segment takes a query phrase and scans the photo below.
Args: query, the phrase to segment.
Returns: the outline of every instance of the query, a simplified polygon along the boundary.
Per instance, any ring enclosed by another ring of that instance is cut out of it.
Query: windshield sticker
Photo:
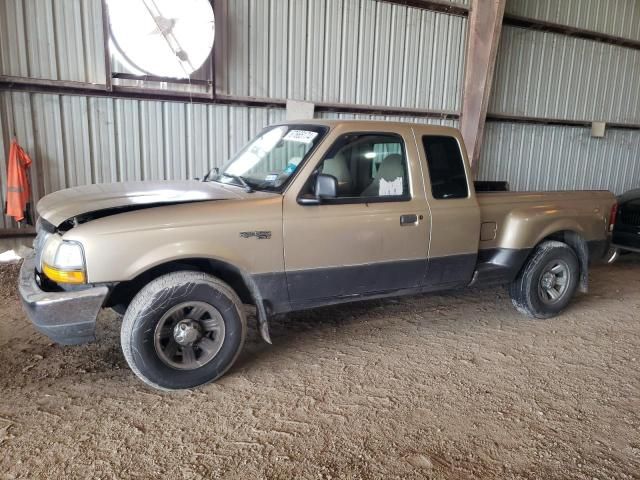
[[[285,140],[307,144],[312,143],[314,139],[318,136],[318,132],[309,131],[301,130],[290,130],[283,139]]]
[[[270,174],[266,176],[265,179],[266,182],[273,182],[277,180],[278,176],[278,174]]]

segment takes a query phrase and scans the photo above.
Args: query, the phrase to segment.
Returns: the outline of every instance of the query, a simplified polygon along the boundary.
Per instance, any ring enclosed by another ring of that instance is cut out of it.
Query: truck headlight
[[[48,278],[57,283],[78,284],[86,283],[86,273],[83,249],[79,242],[63,240],[59,235],[51,235],[47,240],[43,248],[41,259],[41,267],[42,271]]]

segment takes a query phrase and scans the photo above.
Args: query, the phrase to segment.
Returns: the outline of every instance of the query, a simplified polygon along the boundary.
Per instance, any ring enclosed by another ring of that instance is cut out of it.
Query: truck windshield
[[[232,159],[226,163],[211,179],[217,182],[245,187],[249,191],[254,190],[281,191],[289,179],[304,162],[310,153],[319,143],[326,133],[327,127],[315,125],[281,125],[268,128],[264,130]]]

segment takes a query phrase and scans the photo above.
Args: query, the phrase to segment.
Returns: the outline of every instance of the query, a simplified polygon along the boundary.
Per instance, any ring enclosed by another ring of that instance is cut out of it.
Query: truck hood
[[[245,192],[239,188],[229,187],[213,182],[191,181],[166,181],[130,182],[90,185],[62,190],[45,196],[38,202],[37,207],[38,214],[46,221],[56,226],[73,217],[101,212],[110,212],[117,213],[155,206],[212,200],[240,199],[245,197]]]

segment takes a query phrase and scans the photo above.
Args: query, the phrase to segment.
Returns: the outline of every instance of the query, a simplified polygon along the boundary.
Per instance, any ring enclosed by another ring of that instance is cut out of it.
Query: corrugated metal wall
[[[299,99],[318,102],[376,105],[459,111],[466,44],[467,18],[455,16],[373,0],[221,0],[215,4],[220,17],[227,19],[218,28],[216,41],[218,58],[217,87],[221,92],[232,95]]]
[[[60,189],[90,183],[146,179],[191,178],[203,175],[208,169],[221,164],[257,131],[267,124],[283,120],[284,110],[118,99],[40,94],[1,92],[0,96],[2,139],[6,146],[13,133],[35,162],[31,172],[35,198]],[[17,226],[5,216],[0,226],[6,228]],[[7,175],[2,171],[0,186],[4,199],[4,181]],[[7,150],[3,148],[0,162],[4,169]],[[37,179],[41,174],[43,192]]]
[[[181,179],[200,177],[213,166],[220,166],[266,125],[285,120],[285,110],[277,108],[258,108],[105,98],[46,94],[0,92],[0,146],[7,145],[14,132],[21,144],[32,156],[35,164],[31,173],[34,179],[42,176],[43,192],[38,181],[33,181],[35,198],[60,189],[90,183],[136,180]],[[339,114],[324,113],[318,116],[325,118],[349,118],[408,121],[456,126],[458,122],[424,118]],[[16,227],[4,215],[0,228]],[[5,199],[4,181],[6,174],[1,170],[0,191]],[[1,157],[1,168],[5,168],[5,158]]]
[[[196,104],[44,94],[14,93],[2,92],[0,96],[10,112],[3,129],[8,132],[14,131],[22,144],[34,153],[38,164],[44,165],[44,194],[61,189],[87,183],[149,179],[188,178],[199,176],[209,168],[220,165],[234,151],[266,124],[284,120],[284,110]]]
[[[0,75],[71,81],[98,84],[105,84],[104,48],[101,4],[99,0],[0,0]]]
[[[636,0],[507,0],[506,13],[537,19],[635,40],[640,40],[640,2]]]
[[[640,124],[640,89],[637,84],[640,77],[640,51],[628,48],[552,33],[504,26],[497,59],[492,97],[489,108],[490,112],[516,115],[573,120],[601,121]]]
[[[217,26],[216,50],[218,91],[232,95],[300,99],[326,102],[459,111],[467,25],[466,18],[372,0],[216,0]],[[54,190],[87,183],[142,179],[185,178],[198,176],[212,166],[221,164],[263,126],[284,119],[285,110],[41,94],[1,92],[0,97],[0,122],[2,141],[0,159],[0,190],[3,200],[8,141],[14,133],[36,163],[32,169],[34,199]],[[101,0],[0,0],[0,75],[105,84]],[[386,119],[455,124],[421,118],[338,114],[325,117]],[[0,228],[16,227],[7,217],[2,216]],[[454,3],[467,5],[469,0],[459,0]],[[178,85],[177,91],[190,88]]]
[[[459,111],[467,34],[467,18],[373,0],[216,0],[218,27],[216,43],[218,90],[229,95],[302,99],[320,102]],[[46,192],[83,183],[120,180],[194,177],[227,158],[265,124],[284,119],[284,110],[6,92],[0,94],[0,175],[6,179],[6,154],[13,132],[36,161],[34,192],[36,199]],[[550,117],[568,120],[600,120],[640,124],[639,51],[557,34],[507,27],[503,29],[490,112],[523,116]],[[592,139],[586,128],[499,123],[491,122],[486,127],[486,147],[482,157],[479,178],[496,179],[507,178],[517,189],[609,188],[617,192],[640,185],[637,131],[609,130],[605,139]],[[0,0],[0,74],[104,84],[105,80],[100,0]],[[507,12],[639,39],[640,5],[634,0],[567,0],[508,0]],[[357,118],[434,122],[425,118],[340,114],[320,114],[324,117]],[[0,228],[15,226],[3,217]],[[455,121],[435,122],[457,126]],[[0,194],[6,194],[0,180]],[[455,2],[468,6],[468,0]]]
[[[478,178],[485,180],[508,180],[512,190],[608,189],[618,194],[640,185],[640,131],[617,129],[608,131],[605,138],[592,138],[589,129],[576,127],[488,122],[485,131],[485,141],[479,165]]]
[[[554,33],[504,26],[499,49],[489,112],[524,117],[550,118],[569,121],[599,121],[640,125],[640,51],[633,49]],[[485,142],[479,166],[478,178],[488,180],[509,179],[512,188],[523,190],[544,190],[596,188],[607,189],[620,193],[627,189],[640,187],[640,130],[607,128],[605,138],[592,138],[590,128],[497,122],[489,121],[485,129]],[[635,0],[569,0],[560,2],[553,0],[507,0],[507,12],[632,38],[640,38],[640,3]]]

